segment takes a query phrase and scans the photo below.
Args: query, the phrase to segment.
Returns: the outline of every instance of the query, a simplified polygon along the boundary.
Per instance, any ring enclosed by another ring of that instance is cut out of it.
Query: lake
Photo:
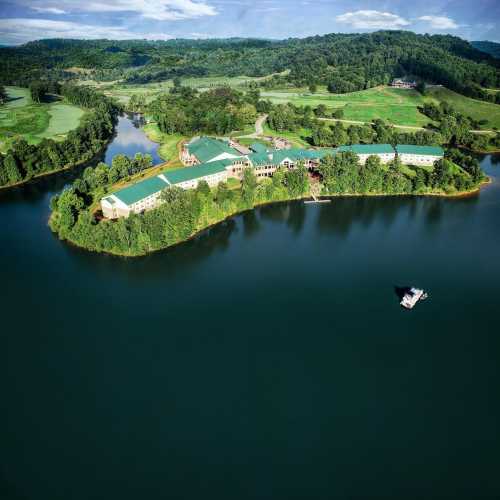
[[[39,180],[20,189],[0,192],[2,319],[0,352],[2,452],[0,490],[3,499],[84,500],[92,499],[232,499],[497,498],[500,494],[499,302],[500,298],[500,156],[484,156],[482,166],[495,180],[477,196],[457,199],[396,197],[374,198],[337,198],[329,205],[277,204],[240,215],[173,249],[133,260],[88,253],[58,241],[47,228],[49,198],[63,187],[68,174]],[[394,287],[417,285],[429,291],[430,298],[409,312],[400,308]],[[119,153],[120,132],[110,148]]]
[[[159,144],[152,141],[146,136],[140,128],[145,123],[142,115],[136,114],[130,114],[119,116],[115,136],[107,148],[104,157],[104,162],[110,165],[114,156],[118,154],[124,154],[132,158],[138,152],[150,154],[153,159],[153,164],[164,163],[158,154]]]

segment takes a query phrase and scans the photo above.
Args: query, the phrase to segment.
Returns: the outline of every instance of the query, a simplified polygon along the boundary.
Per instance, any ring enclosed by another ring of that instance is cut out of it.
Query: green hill
[[[495,58],[500,59],[500,43],[493,42],[487,41],[472,41],[471,44],[473,47],[481,51],[490,55]]]
[[[247,76],[259,77],[288,71],[284,76],[276,76],[271,80],[297,87],[311,84],[327,85],[333,93],[353,92],[386,84],[393,78],[408,75],[445,86],[467,96],[484,99],[489,97],[482,88],[500,88],[500,61],[474,47],[466,41],[449,35],[421,35],[405,31],[380,31],[375,33],[336,34],[278,41],[249,39],[148,41],[132,40],[121,41],[103,40],[45,40],[29,43],[19,47],[0,48],[0,83],[22,85],[35,79],[79,79],[79,70],[87,70],[93,79],[103,81],[120,80],[128,83],[141,84],[164,81],[177,77],[183,78],[216,76],[221,77]]]

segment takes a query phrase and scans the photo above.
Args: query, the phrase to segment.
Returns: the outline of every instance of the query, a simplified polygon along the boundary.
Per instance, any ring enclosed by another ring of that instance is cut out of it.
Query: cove
[[[500,156],[484,156],[481,166],[494,181],[476,195],[457,199],[408,197],[335,198],[331,204],[306,206],[302,202],[268,205],[235,217],[170,250],[131,260],[94,254],[69,246],[52,235],[47,226],[49,196],[60,191],[71,176],[54,176],[0,194],[1,315],[0,360],[4,409],[0,414],[2,437],[1,490],[5,499],[176,498],[262,499],[331,498],[498,497],[498,454],[500,435],[498,300],[500,289]],[[422,285],[431,297],[410,312],[400,309],[394,286]]]

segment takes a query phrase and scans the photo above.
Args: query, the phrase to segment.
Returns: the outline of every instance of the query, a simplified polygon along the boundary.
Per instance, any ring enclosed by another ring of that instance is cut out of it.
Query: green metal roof
[[[173,185],[184,182],[193,180],[204,176],[211,175],[225,171],[226,167],[232,164],[232,160],[219,160],[213,162],[197,165],[192,167],[180,168],[176,170],[168,170],[163,172],[164,177]]]
[[[335,152],[339,153],[344,152],[352,152],[359,155],[365,155],[388,154],[392,154],[395,152],[393,147],[389,144],[354,144],[352,145],[346,145],[340,146],[335,149]]]
[[[113,193],[115,196],[128,205],[133,204],[143,199],[164,189],[168,186],[163,180],[157,177],[151,177]]]
[[[388,144],[358,144],[351,146],[353,152],[357,154],[365,155],[386,154],[394,154],[395,151],[392,145]]]
[[[250,149],[256,153],[264,153],[266,152],[268,148],[263,144],[261,143],[255,143],[250,146]]]
[[[444,152],[443,148],[434,146],[428,146],[406,145],[396,145],[396,151],[400,154],[428,155],[435,156],[444,156]]]
[[[286,150],[270,150],[265,153],[255,153],[248,155],[248,158],[254,167],[257,166],[268,165],[277,166],[281,164],[284,160],[289,159],[294,162],[303,161],[310,159],[319,159],[326,155],[322,151],[318,150],[292,149],[288,149]]]
[[[214,158],[224,153],[231,154],[237,156],[241,156],[241,154],[233,148],[231,147],[224,141],[208,137],[202,137],[188,144],[187,148],[190,154],[195,156],[201,163],[209,162]]]

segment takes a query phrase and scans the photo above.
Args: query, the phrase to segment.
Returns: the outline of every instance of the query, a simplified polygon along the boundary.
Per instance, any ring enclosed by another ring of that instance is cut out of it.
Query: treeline
[[[457,151],[445,159],[437,161],[432,169],[402,165],[398,158],[386,165],[382,164],[380,158],[375,156],[369,157],[365,164],[361,164],[355,154],[348,152],[339,154],[325,159],[320,166],[319,171],[323,180],[323,194],[387,194],[391,195],[412,194],[445,193],[449,194],[471,190],[478,187],[484,179],[484,175],[476,160]],[[460,166],[454,162],[460,162]]]
[[[40,103],[46,100],[47,94],[59,94],[61,91],[61,86],[58,82],[54,81],[44,81],[36,80],[29,83],[29,89],[31,97],[34,102]]]
[[[420,108],[421,112],[433,120],[435,124],[427,126],[427,129],[414,132],[404,132],[380,119],[376,119],[370,124],[344,126],[341,122],[332,123],[318,118],[331,117],[342,120],[343,114],[342,110],[329,111],[323,104],[313,109],[309,106],[296,106],[291,103],[274,105],[265,102],[269,114],[267,121],[269,127],[278,132],[298,132],[305,128],[309,136],[305,138],[311,145],[321,147],[334,147],[353,144],[391,144],[440,145],[445,144],[455,147],[465,147],[475,151],[486,151],[491,148],[500,149],[500,132],[495,135],[473,133],[485,125],[485,120],[475,120],[460,113],[452,106],[445,102],[439,104],[427,103]]]
[[[475,120],[460,113],[451,104],[442,101],[439,105],[432,103],[425,103],[419,110],[438,124],[434,127],[440,138],[441,142],[455,147],[462,146],[469,148],[476,151],[484,151],[488,149],[488,146],[499,147],[499,138],[498,134],[493,137],[483,134],[474,134],[471,130],[480,130],[487,122],[487,120]]]
[[[22,182],[44,173],[59,170],[89,160],[102,150],[113,134],[115,121],[119,108],[110,100],[101,94],[89,88],[68,85],[63,85],[60,90],[60,94],[70,103],[86,107],[90,110],[83,118],[78,128],[69,132],[65,140],[59,142],[49,139],[43,139],[38,145],[29,145],[25,139],[16,140],[6,155],[0,154],[0,186],[10,185]]]
[[[500,43],[487,41],[472,41],[471,44],[474,48],[486,53],[490,55],[495,58],[500,59]]]
[[[370,124],[345,126],[339,122],[333,123],[317,119],[322,117],[331,116],[340,120],[343,116],[342,110],[336,110],[332,112],[328,112],[325,106],[321,105],[313,109],[309,106],[296,106],[291,103],[274,105],[268,103],[269,111],[267,122],[270,128],[278,132],[289,131],[296,132],[302,129],[311,130],[310,137],[307,138],[311,145],[321,147],[334,147],[353,144],[393,144],[439,145],[445,142],[439,132],[431,130],[418,131],[414,133],[403,132],[379,119],[375,120]]]
[[[309,178],[304,165],[295,170],[278,170],[272,179],[266,179],[258,183],[256,177],[250,169],[245,170],[240,189],[231,189],[224,181],[212,190],[204,180],[193,190],[185,190],[175,187],[167,188],[162,194],[162,204],[157,208],[141,214],[132,214],[126,219],[122,218],[116,221],[97,221],[90,211],[91,204],[101,198],[99,189],[90,193],[81,191],[82,178],[51,201],[52,215],[50,221],[51,228],[61,239],[65,239],[90,250],[125,255],[141,255],[173,245],[187,239],[197,232],[241,211],[250,209],[261,203],[298,198],[309,193]]]
[[[190,76],[254,76],[259,77],[289,71],[261,85],[286,84],[304,87],[312,83],[327,85],[332,92],[349,92],[386,84],[393,78],[406,75],[444,85],[465,95],[490,101],[495,99],[495,95],[482,89],[500,87],[500,61],[473,47],[465,40],[447,35],[423,35],[402,31],[380,31],[375,33],[355,34],[336,34],[278,41],[232,39],[228,40],[176,40],[160,42],[98,40],[94,41],[50,40],[29,43],[21,47],[0,49],[0,82],[14,84],[40,79],[54,80],[77,78],[82,68],[91,71],[92,77],[107,80],[120,78],[130,83],[143,83]]]
[[[258,92],[251,91],[245,94],[240,93],[228,87],[222,87],[201,93],[194,89],[177,84],[169,94],[162,95],[149,104],[148,112],[158,124],[161,131],[168,134],[180,133],[186,135],[194,134],[201,132],[212,134],[223,135],[236,130],[242,130],[245,126],[255,123],[258,111],[262,111]]]

